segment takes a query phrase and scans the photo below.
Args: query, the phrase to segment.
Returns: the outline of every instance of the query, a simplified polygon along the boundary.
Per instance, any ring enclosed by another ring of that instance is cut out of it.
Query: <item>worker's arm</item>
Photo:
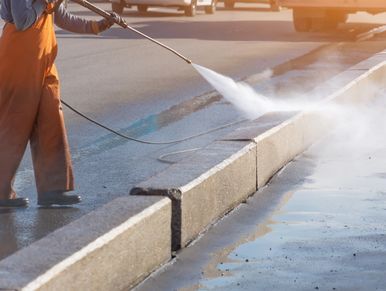
[[[90,21],[74,15],[68,12],[63,4],[61,4],[55,9],[54,14],[55,24],[59,27],[65,30],[76,33],[87,34],[91,34],[96,33],[94,28],[93,27],[95,24],[92,23],[96,21]]]
[[[17,30],[25,30],[32,26],[36,21],[42,14],[46,8],[47,4],[45,0],[7,0],[3,0],[1,10],[1,16],[5,21],[10,22],[15,24]]]
[[[56,8],[54,13],[55,17],[55,24],[59,27],[65,30],[76,33],[85,34],[97,34],[111,27],[115,23],[111,20],[104,19],[97,21],[93,21],[84,19],[80,17],[74,15],[68,12],[63,4]]]

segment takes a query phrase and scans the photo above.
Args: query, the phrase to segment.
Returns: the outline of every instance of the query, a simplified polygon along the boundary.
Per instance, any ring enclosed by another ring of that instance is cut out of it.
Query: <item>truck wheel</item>
[[[190,5],[186,7],[185,8],[185,15],[190,17],[194,17],[196,14],[197,7],[196,0],[192,0],[191,5]]]
[[[233,9],[235,5],[235,1],[233,0],[224,0],[224,7],[227,9]]]
[[[122,2],[116,3],[118,2],[112,2],[112,11],[118,14],[122,14],[124,9],[124,3]]]
[[[312,23],[312,29],[316,31],[327,31],[336,30],[338,27],[340,23],[344,23],[346,22],[348,18],[348,14],[343,11],[335,10],[327,10],[323,16],[319,17],[313,18]]]
[[[293,23],[294,27],[297,32],[307,32],[311,30],[312,26],[312,18],[308,17],[305,16],[302,12],[297,9],[294,9],[293,12]]]
[[[205,13],[208,14],[214,14],[216,11],[217,0],[212,0],[211,5],[209,6],[205,6]]]
[[[346,23],[348,19],[348,14],[344,12],[335,10],[328,10],[326,14],[326,18],[327,17],[329,21],[335,22],[339,24],[340,23]]]
[[[148,9],[148,6],[146,5],[137,5],[137,8],[138,12],[142,13],[146,13]]]
[[[339,24],[339,22],[337,20],[326,17],[326,18],[323,19],[322,30],[323,31],[336,30]]]
[[[280,5],[278,4],[278,0],[270,0],[270,7],[272,11],[280,11]]]

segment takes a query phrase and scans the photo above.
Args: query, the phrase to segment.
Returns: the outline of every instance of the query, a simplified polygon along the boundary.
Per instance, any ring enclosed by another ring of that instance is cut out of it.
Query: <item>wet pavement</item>
[[[386,95],[368,105],[357,108],[340,108],[336,117],[339,129],[298,157],[275,176],[269,184],[210,230],[190,247],[177,254],[176,260],[138,287],[135,291],[154,290],[386,290],[386,248],[386,152]]]
[[[144,40],[123,33],[117,27],[101,36],[76,36],[58,30],[60,51],[57,64],[61,73],[63,99],[105,124],[133,137],[156,141],[162,141],[181,138],[213,128],[239,119],[240,115],[228,104],[219,98],[192,98],[211,90],[208,84],[190,67]],[[280,97],[284,85],[299,83],[299,76],[311,76],[310,69],[304,69],[303,59],[295,63],[290,61],[329,43],[338,43],[352,40],[352,30],[364,30],[376,25],[383,18],[373,18],[364,24],[366,17],[355,20],[358,24],[349,24],[335,34],[296,34],[291,27],[289,10],[278,13],[249,9],[236,12],[222,11],[214,16],[202,15],[188,20],[177,13],[153,12],[146,16],[139,16],[132,11],[125,12],[125,17],[138,28],[180,49],[202,64],[238,79],[286,63],[284,67],[273,71],[273,77],[259,83],[259,90]],[[27,153],[18,173],[16,181],[16,189],[20,195],[30,197],[31,208],[12,210],[0,209],[0,259],[33,242],[117,197],[127,195],[133,186],[169,166],[156,160],[159,156],[175,151],[201,147],[226,134],[231,128],[176,145],[145,145],[125,141],[91,124],[65,108],[68,130],[74,160],[77,191],[85,199],[79,206],[56,209],[36,207],[36,197],[30,157]],[[330,78],[346,67],[383,49],[385,45],[382,41],[373,47],[367,44],[357,49],[360,57],[351,59],[342,66],[335,61],[334,68],[323,76],[323,80]],[[322,76],[318,67],[313,77],[313,83],[302,78],[303,83],[313,84],[322,81],[314,76]],[[293,86],[294,95],[310,87]],[[92,17],[89,13],[73,7],[76,14]],[[315,63],[317,59],[315,54],[310,63]],[[269,32],[264,28],[268,25],[272,28]]]

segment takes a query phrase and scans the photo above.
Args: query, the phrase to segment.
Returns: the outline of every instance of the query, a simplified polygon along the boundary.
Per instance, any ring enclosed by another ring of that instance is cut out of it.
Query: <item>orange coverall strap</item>
[[[8,199],[13,195],[12,183],[28,142],[31,141],[31,145],[37,185],[39,194],[48,191],[58,190],[65,191],[73,189],[73,182],[69,150],[60,102],[59,89],[59,81],[54,64],[57,52],[57,45],[52,14],[43,13],[33,25],[32,27],[24,31],[18,31],[13,23],[7,23],[0,38],[0,191],[0,199]]]

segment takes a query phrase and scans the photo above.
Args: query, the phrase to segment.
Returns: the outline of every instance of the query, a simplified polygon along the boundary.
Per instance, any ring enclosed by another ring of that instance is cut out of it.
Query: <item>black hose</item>
[[[246,119],[236,121],[219,126],[200,133],[195,134],[181,139],[166,141],[157,142],[138,139],[130,136],[125,135],[99,122],[91,118],[73,107],[61,99],[62,104],[75,113],[80,116],[102,128],[124,139],[144,144],[161,145],[166,145],[179,143],[199,137],[219,130],[241,123],[246,121]]]

